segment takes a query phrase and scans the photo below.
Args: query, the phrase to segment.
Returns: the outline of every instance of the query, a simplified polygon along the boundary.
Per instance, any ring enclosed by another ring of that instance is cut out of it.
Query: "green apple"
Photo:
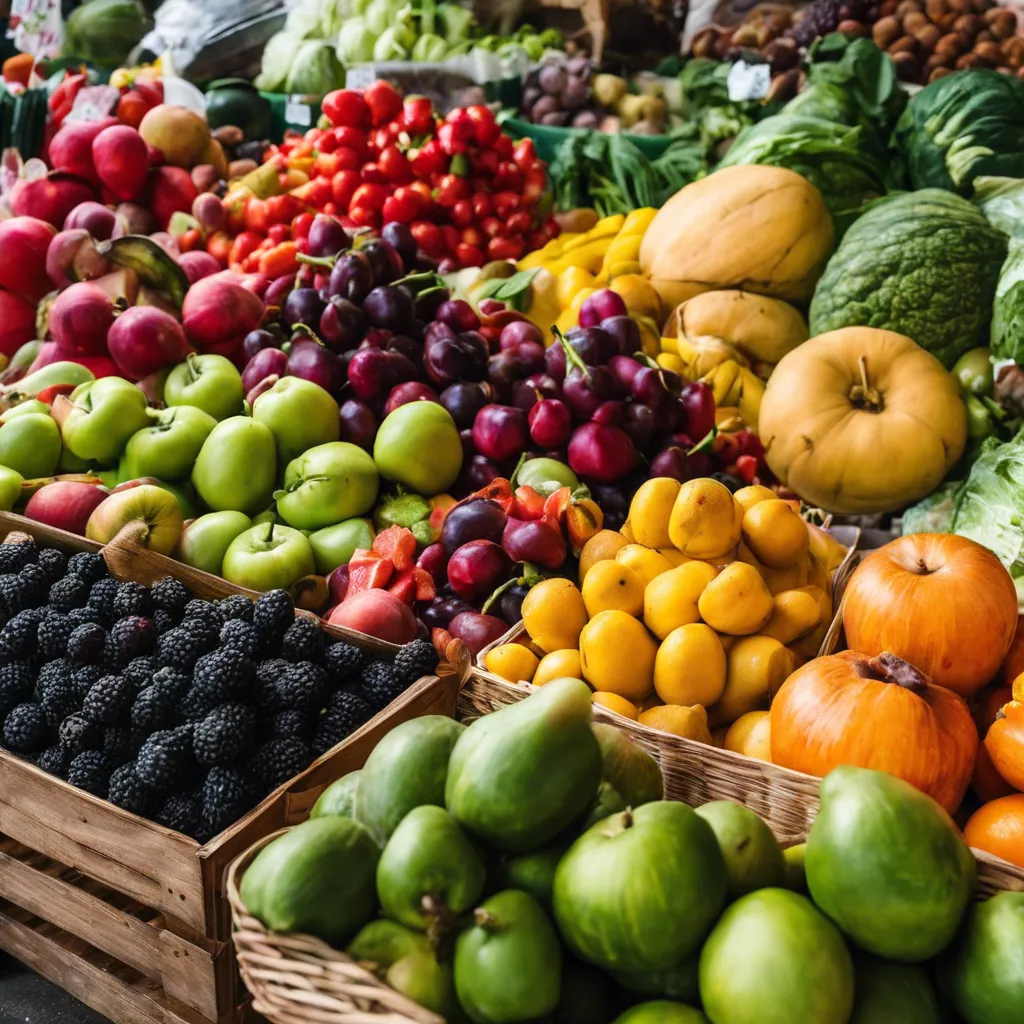
[[[314,532],[308,537],[315,558],[317,574],[327,575],[340,565],[348,563],[357,548],[371,549],[375,536],[374,530],[369,520],[362,518],[354,518]]]
[[[196,459],[192,474],[192,481],[200,498],[213,511],[234,510],[253,515],[269,505],[273,497],[277,469],[274,436],[265,425],[245,416],[235,416],[221,421],[208,435]]]
[[[39,413],[49,416],[50,412],[50,408],[46,403],[36,399],[29,399],[6,410],[0,417],[0,424],[4,424],[17,417],[26,414]]]
[[[405,404],[391,412],[381,423],[374,443],[373,458],[381,475],[425,496],[429,497],[446,491],[456,479],[462,466],[463,449],[457,428],[450,414],[439,403],[418,401]]]
[[[177,500],[182,511],[183,519],[188,520],[196,517],[198,500],[193,486],[189,480],[177,481],[168,481],[157,479],[157,485],[172,494]]]
[[[108,543],[124,528],[131,525],[139,528],[138,542],[156,553],[169,555],[175,547],[183,525],[183,515],[177,499],[167,490],[155,485],[144,484],[112,493],[92,512],[86,527],[86,537],[102,544]]]
[[[56,467],[61,454],[60,431],[57,424],[51,416],[38,413],[28,413],[11,419],[0,428],[0,465],[15,471],[27,479],[50,476]]]
[[[164,385],[164,401],[169,406],[191,406],[201,409],[218,421],[241,414],[244,395],[241,376],[236,367],[225,357],[213,354],[200,355],[190,354],[185,361],[172,369]]]
[[[109,489],[113,490],[118,485],[124,481],[120,479],[117,468],[113,467],[114,468],[98,469],[91,470],[92,473],[99,478],[102,484]]]
[[[70,400],[55,401],[54,412],[60,423],[65,446],[77,457],[110,464],[118,459],[129,438],[148,423],[146,396],[133,384],[119,377],[107,377],[80,385],[71,393]]]
[[[281,520],[276,511],[276,506],[272,505],[252,517],[252,525],[269,524],[280,524]]]
[[[340,417],[338,404],[328,392],[314,383],[298,377],[284,376],[254,401],[252,413],[254,419],[265,424],[274,433],[279,464],[283,466],[312,447],[338,440],[340,435]]]
[[[315,570],[313,553],[308,540],[297,530],[282,526],[271,524],[256,526],[244,531],[231,542],[223,558],[222,575],[227,581],[250,589],[262,591],[290,587],[302,577],[313,574]]]
[[[83,473],[96,472],[95,464],[88,460],[82,459],[75,455],[65,447],[63,447],[56,469],[56,474],[79,474]]]
[[[5,466],[0,466],[0,510],[9,512],[20,498],[23,478],[18,472]]]
[[[191,521],[183,529],[173,556],[191,567],[220,576],[225,553],[233,540],[252,526],[252,521],[242,512],[228,510],[206,514]]]
[[[188,405],[150,412],[150,424],[131,436],[122,455],[119,473],[127,479],[153,475],[168,482],[187,478],[206,439],[218,423],[213,417],[197,408]]]
[[[379,476],[373,461],[365,451],[354,444],[337,441],[314,447],[290,463],[285,470],[283,489],[274,493],[279,514],[291,527],[316,530],[367,513],[372,507],[379,489]]]

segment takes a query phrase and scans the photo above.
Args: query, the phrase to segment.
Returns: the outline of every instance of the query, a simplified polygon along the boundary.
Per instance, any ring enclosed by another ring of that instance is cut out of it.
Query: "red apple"
[[[26,517],[49,526],[80,535],[85,535],[86,526],[93,512],[108,496],[108,491],[102,486],[82,482],[57,481],[45,485],[33,494],[26,506],[24,513]]]

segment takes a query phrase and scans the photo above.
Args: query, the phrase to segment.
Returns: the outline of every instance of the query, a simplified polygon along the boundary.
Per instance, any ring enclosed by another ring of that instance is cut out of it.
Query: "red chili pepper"
[[[339,171],[331,181],[331,199],[339,209],[347,211],[354,193],[361,184],[361,178],[357,171],[353,169]]]
[[[86,74],[73,74],[66,72],[65,77],[57,86],[48,98],[48,109],[55,114],[66,104],[70,107],[78,93],[89,82]]]
[[[456,246],[455,253],[456,257],[461,267],[482,267],[486,258],[484,253],[480,248],[462,243]]]
[[[241,264],[244,259],[257,250],[263,239],[262,235],[247,230],[239,234],[232,243],[228,257],[229,265]]]
[[[265,202],[255,197],[250,197],[245,204],[244,224],[246,231],[255,233],[265,237],[269,224]]]

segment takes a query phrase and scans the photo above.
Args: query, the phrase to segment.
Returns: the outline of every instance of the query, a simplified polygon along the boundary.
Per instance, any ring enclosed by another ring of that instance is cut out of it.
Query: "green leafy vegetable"
[[[284,88],[285,92],[292,94],[321,96],[343,85],[345,77],[344,67],[340,62],[333,44],[322,40],[308,40],[301,43],[293,59]]]
[[[412,48],[411,59],[416,62],[438,62],[445,58],[448,48],[444,39],[437,35],[427,34],[419,37]]]
[[[851,94],[840,86],[829,82],[823,82],[818,84],[811,84],[783,107],[781,114],[813,117],[849,126],[857,126],[866,123],[863,113]]]
[[[957,490],[962,485],[958,482],[945,482],[931,494],[906,510],[902,517],[901,531],[904,536],[916,533],[950,533],[952,526]]]
[[[532,283],[540,269],[532,269],[517,272],[506,278],[492,278],[475,290],[475,297],[477,301],[487,298],[491,298],[504,302],[511,308],[522,312],[529,306]]]
[[[1024,237],[1024,178],[981,177],[975,179],[973,200],[978,206],[992,225],[1010,236]]]
[[[275,93],[284,92],[291,69],[304,42],[303,37],[286,32],[280,32],[269,39],[263,52],[261,71],[254,82],[260,90]]]
[[[985,342],[1000,269],[1006,256],[1006,235],[990,225],[975,205],[948,191],[929,189],[880,199],[852,225],[829,261],[815,291],[810,310],[811,336],[848,326],[869,326],[892,330],[911,338],[950,367],[962,353]]]
[[[358,16],[347,21],[339,33],[337,50],[339,58],[347,65],[372,62],[375,39],[373,34],[367,27],[363,18]]]
[[[452,46],[469,40],[473,24],[473,11],[454,2],[437,4],[437,14],[443,26],[443,34],[447,43]]]
[[[1010,241],[1009,253],[1001,271],[995,295],[991,328],[990,345],[993,356],[998,359],[1010,359],[1019,364],[1024,362],[1024,239],[1015,238]]]

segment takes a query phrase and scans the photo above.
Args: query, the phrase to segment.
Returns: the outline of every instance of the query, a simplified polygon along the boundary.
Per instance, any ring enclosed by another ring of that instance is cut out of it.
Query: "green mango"
[[[467,730],[464,725],[444,716],[425,716],[401,724],[385,736],[370,754],[360,775],[357,792],[357,815],[383,845],[408,812],[421,805],[430,804],[443,807],[446,780],[450,756],[457,741]]]
[[[5,466],[0,466],[0,510],[10,511],[20,498],[23,479],[20,473]]]
[[[615,970],[611,971],[612,977],[623,987],[646,997],[662,997],[689,1003],[699,1002],[699,982],[698,978],[699,954],[694,954],[675,967],[665,971],[633,971]]]
[[[944,1019],[936,993],[928,979],[926,971],[921,966],[891,963],[862,954],[855,962],[855,996],[853,1014],[848,1024],[941,1024]]]
[[[357,770],[349,773],[325,788],[311,810],[310,815],[311,819],[330,816],[357,817],[356,810],[356,794],[361,772]]]
[[[836,1024],[848,1022],[853,1006],[854,976],[850,955],[838,929],[805,897],[784,889],[766,888],[742,896],[725,910],[701,951],[699,969],[700,998],[706,1015],[717,1024]]]
[[[1019,1024],[1024,1017],[1024,892],[1001,892],[986,901],[974,905],[969,912],[959,940],[942,962],[940,971],[947,980],[954,1007],[969,1024]]]
[[[460,934],[456,942],[454,965],[455,988],[461,1006],[476,1024],[525,1021],[550,1014],[556,1007],[560,998],[562,952],[555,929],[538,903],[527,894],[516,890],[508,890],[491,897],[475,912],[475,924]]]
[[[786,872],[786,887],[798,892],[807,892],[807,885],[805,867],[806,843],[801,843],[783,850]]]
[[[374,883],[379,850],[369,831],[360,823],[348,818],[330,817],[305,821],[265,846],[242,877],[240,896],[246,908],[270,930],[311,934],[333,945],[342,946],[374,915],[377,905]]]
[[[555,873],[559,862],[568,848],[569,843],[558,843],[540,850],[508,857],[499,866],[499,885],[503,888],[512,888],[521,890],[526,892],[548,909],[551,905]]]
[[[551,682],[527,698],[474,721],[460,738],[452,753],[445,793],[446,806],[460,824],[497,848],[509,852],[526,852],[548,843],[587,809],[601,781],[601,751],[591,729],[592,704],[590,688],[582,680],[566,678]]]
[[[904,962],[922,962],[938,954],[952,941],[974,893],[977,864],[955,824],[938,804],[905,781],[881,772],[844,765],[827,774],[820,786],[820,810],[808,837],[805,864],[808,888],[814,901],[859,948],[876,955]]]
[[[707,821],[714,831],[726,864],[730,896],[736,897],[761,888],[786,885],[786,865],[783,853],[770,827],[753,811],[731,800],[709,802],[696,809],[696,813]]]
[[[627,806],[634,807],[663,798],[664,792],[663,778],[660,766],[656,760],[619,729],[605,723],[594,723],[592,727],[601,749],[604,779],[613,785],[619,793]]]
[[[698,1010],[680,1003],[667,1001],[655,1001],[640,1004],[631,1008],[616,1018],[613,1024],[709,1024],[708,1018]]]
[[[61,455],[61,434],[55,421],[48,415],[37,413],[28,413],[11,419],[0,428],[0,464],[18,473],[25,479],[33,479],[51,476]]]
[[[554,915],[565,942],[576,955],[603,968],[642,971],[669,970],[695,951],[710,929],[726,901],[727,881],[725,864],[711,827],[687,805],[673,801],[656,801],[606,819],[580,837],[561,860],[556,871],[553,894]]]
[[[569,957],[564,957],[561,981],[561,992],[559,1002],[552,1016],[552,1024],[609,1024],[614,1014],[615,989],[611,980],[605,972]]]
[[[485,867],[473,846],[447,811],[438,806],[424,805],[411,810],[395,829],[383,850],[377,869],[377,890],[384,913],[409,927],[425,931],[437,918],[460,914],[472,908],[484,891]]]

